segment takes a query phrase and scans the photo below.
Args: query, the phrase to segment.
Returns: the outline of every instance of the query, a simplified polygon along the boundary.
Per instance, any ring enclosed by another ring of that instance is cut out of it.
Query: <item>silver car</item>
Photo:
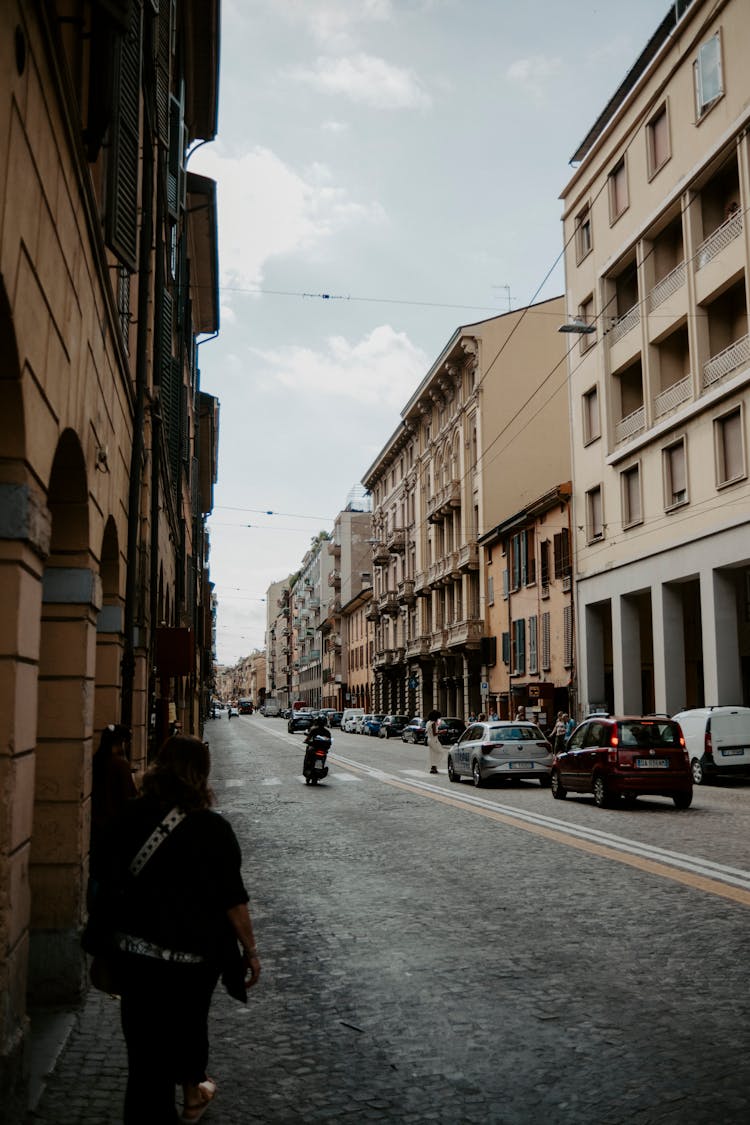
[[[484,785],[490,778],[521,779],[537,778],[543,788],[549,786],[553,755],[552,748],[539,727],[530,722],[490,721],[471,724],[454,745],[450,747],[447,758],[448,774],[451,782],[458,782],[464,777],[470,777],[476,787]]]

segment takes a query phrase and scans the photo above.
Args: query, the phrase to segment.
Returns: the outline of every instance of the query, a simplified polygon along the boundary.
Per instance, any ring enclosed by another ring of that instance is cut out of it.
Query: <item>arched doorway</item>
[[[102,588],[102,607],[98,614],[96,628],[96,663],[94,719],[94,735],[97,740],[103,727],[120,721],[124,615],[124,601],[120,593],[120,558],[118,534],[114,519],[110,516],[105,526],[100,557],[100,573]]]

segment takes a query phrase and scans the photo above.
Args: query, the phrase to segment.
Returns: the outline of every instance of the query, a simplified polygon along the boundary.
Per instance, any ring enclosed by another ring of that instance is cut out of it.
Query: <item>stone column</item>
[[[613,667],[615,712],[623,714],[641,714],[642,710],[640,624],[637,601],[624,595],[613,600]]]
[[[653,626],[655,711],[672,715],[684,707],[686,703],[686,686],[683,600],[678,586],[656,582],[652,588],[652,608]]]
[[[737,598],[734,575],[732,571],[717,570],[701,571],[700,580],[705,701],[707,705],[723,705],[740,703],[742,698],[742,687],[738,637]]]

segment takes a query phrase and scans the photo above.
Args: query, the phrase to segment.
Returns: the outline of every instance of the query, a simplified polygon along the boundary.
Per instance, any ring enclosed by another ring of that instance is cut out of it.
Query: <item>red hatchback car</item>
[[[622,798],[631,803],[640,795],[656,795],[671,797],[677,808],[686,809],[691,805],[693,788],[689,756],[679,724],[669,719],[656,716],[642,717],[623,717],[595,715],[582,722],[572,733],[563,751],[554,756],[550,778],[552,794],[557,799],[564,799],[568,792],[591,792],[598,807],[605,807]]]

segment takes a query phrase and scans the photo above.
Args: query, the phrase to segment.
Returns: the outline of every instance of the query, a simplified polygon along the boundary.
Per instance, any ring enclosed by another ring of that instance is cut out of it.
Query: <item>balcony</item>
[[[447,651],[448,643],[448,630],[441,628],[436,630],[431,634],[430,641],[430,652],[438,652]]]
[[[406,659],[412,659],[428,655],[430,650],[430,635],[422,634],[408,640],[406,646]]]
[[[378,603],[372,600],[365,611],[364,615],[366,620],[376,622],[380,620],[380,609]]]
[[[685,283],[686,275],[685,261],[680,263],[655,285],[648,295],[647,302],[647,307],[649,314],[659,307],[683,287]]]
[[[439,522],[446,518],[454,510],[461,507],[461,488],[459,480],[453,480],[439,490],[435,494],[427,503],[427,521],[431,523]]]
[[[399,613],[399,607],[397,595],[395,591],[389,590],[382,595],[379,600],[379,607],[380,613],[396,617]]]
[[[422,571],[415,574],[414,585],[414,592],[417,597],[429,595],[430,589],[428,580],[427,571]]]
[[[478,547],[477,540],[471,539],[458,550],[458,568],[460,572],[474,571],[479,569]]]
[[[340,652],[342,645],[341,634],[331,634],[326,638],[325,645],[325,650],[327,653],[336,652]]]
[[[397,593],[399,603],[403,605],[412,606],[416,604],[415,584],[413,580],[406,580],[399,582]]]
[[[372,558],[373,565],[381,567],[387,566],[390,560],[390,552],[384,543],[379,542],[373,547]]]
[[[459,553],[457,550],[449,553],[440,563],[440,580],[442,584],[447,585],[461,577],[461,572],[459,568]]]
[[[387,536],[386,541],[387,550],[392,554],[403,554],[406,548],[406,529],[402,527],[397,528],[393,528]]]
[[[703,390],[709,389],[727,376],[750,362],[750,336],[746,335],[708,360],[704,366],[703,373]]]
[[[743,219],[742,212],[738,210],[728,218],[699,245],[696,254],[696,269],[700,270],[707,265],[743,233]]]
[[[654,416],[659,419],[691,398],[692,392],[692,376],[688,375],[656,395],[654,401]]]
[[[470,618],[450,625],[447,631],[447,643],[450,648],[460,646],[475,649],[479,647],[484,631],[484,621],[480,618]]]
[[[626,313],[615,319],[609,332],[609,337],[610,347],[614,347],[615,344],[636,327],[640,322],[640,308],[638,304],[634,304]]]
[[[645,429],[645,407],[642,406],[617,422],[615,428],[615,441],[618,445],[631,440]]]
[[[328,585],[334,589],[338,590],[341,586],[341,575],[339,570],[332,570],[328,576]]]
[[[393,657],[394,653],[392,649],[385,649],[374,652],[373,665],[375,669],[381,669],[390,666],[393,662]]]
[[[327,549],[329,555],[338,558],[341,554],[341,545],[334,541],[329,541]]]
[[[427,571],[427,585],[433,589],[441,584],[443,569],[442,562],[438,562],[430,565]]]

